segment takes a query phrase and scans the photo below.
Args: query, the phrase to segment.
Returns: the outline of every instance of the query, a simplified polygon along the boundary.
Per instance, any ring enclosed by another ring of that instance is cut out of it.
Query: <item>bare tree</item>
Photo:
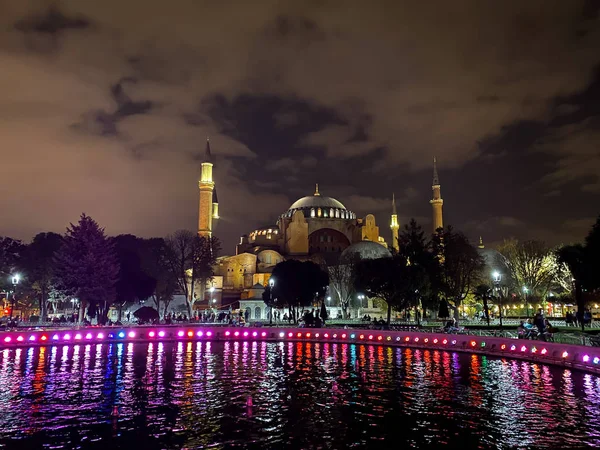
[[[331,286],[337,297],[338,301],[343,313],[343,317],[347,319],[349,314],[348,311],[352,302],[356,297],[357,292],[355,288],[356,271],[358,260],[358,258],[355,254],[350,257],[340,260],[339,264],[328,268]]]

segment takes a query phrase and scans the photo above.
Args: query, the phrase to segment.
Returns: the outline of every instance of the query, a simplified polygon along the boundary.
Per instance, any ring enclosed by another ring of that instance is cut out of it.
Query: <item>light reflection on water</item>
[[[6,349],[0,352],[0,444],[10,447],[101,448],[112,446],[145,448],[383,448],[411,446],[416,447],[508,448],[523,447],[577,448],[600,445],[600,379],[592,375],[520,361],[494,359],[473,355],[424,350],[342,344],[239,342],[218,343],[198,342],[59,346],[24,349]]]

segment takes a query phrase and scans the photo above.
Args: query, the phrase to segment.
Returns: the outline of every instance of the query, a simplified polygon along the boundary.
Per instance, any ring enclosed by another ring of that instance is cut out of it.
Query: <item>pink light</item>
[[[348,336],[345,334],[343,334],[340,336],[344,339]]]
[[[547,349],[543,348],[541,351],[541,354],[544,355],[547,353]]]
[[[262,332],[261,335],[261,337],[266,337],[267,335],[267,333],[266,332]]]
[[[522,346],[521,349],[522,352],[526,352],[527,349],[526,346]]]
[[[259,334],[255,331],[255,332],[252,333],[252,336],[255,337]]]
[[[587,362],[585,363],[589,362],[590,358],[589,355],[584,355],[583,358],[583,362]]]
[[[449,340],[445,339],[441,342],[445,345],[449,342],[447,341]]]
[[[67,333],[68,334],[65,334],[63,338],[65,339],[63,340],[69,340],[71,339],[71,335]]]
[[[4,338],[4,342],[8,343],[11,342],[12,338],[11,340],[11,337],[8,336]]]
[[[148,334],[149,337],[153,338],[155,337],[155,333],[154,331],[150,331]]]
[[[54,334],[56,335],[53,335],[52,339],[54,340],[58,340],[59,339],[59,335],[58,334]]]
[[[82,335],[79,333],[78,332],[75,336],[75,339],[78,340],[82,339]]]
[[[324,338],[329,338],[329,334],[327,333],[325,333],[324,336]]]
[[[238,332],[240,331],[236,331],[235,333],[234,331],[234,336],[238,337],[240,333]]]
[[[414,340],[414,342],[419,342],[419,337],[415,337]]]
[[[247,337],[249,334],[246,330],[243,334],[244,337]]]
[[[511,352],[512,351],[516,350],[516,346],[514,345],[513,344],[510,348]]]
[[[424,343],[428,343],[429,341],[428,337],[427,339],[426,337],[424,340]]]
[[[198,337],[202,337],[204,333],[201,331],[199,331],[196,333]]]
[[[165,337],[165,332],[163,331],[159,331],[158,336],[162,338],[163,337]]]
[[[437,344],[438,343],[438,339],[436,337],[433,341],[434,344]]]
[[[320,336],[320,334],[319,333],[315,333],[315,338],[319,338]]]
[[[396,336],[396,341],[400,341],[401,339],[399,335],[397,338]]]
[[[133,331],[131,331],[128,333],[128,337],[133,338],[136,336],[135,332]]]
[[[226,331],[225,334],[225,336],[230,336],[231,332],[230,334],[230,331]]]
[[[20,342],[24,340],[23,336],[18,336],[17,338],[17,342],[18,341]]]
[[[184,332],[182,331],[178,331],[177,335],[179,336],[177,337],[182,337],[184,336]]]
[[[87,338],[85,339],[92,339],[92,335],[91,333],[87,333],[85,337]]]
[[[306,333],[306,338],[310,338],[311,337],[311,333]]]
[[[29,338],[29,341],[35,341],[36,339],[37,338],[33,335],[32,334]]]
[[[457,341],[456,340],[452,340],[451,343],[453,345],[455,345]]]
[[[570,354],[566,351],[565,350],[562,354],[562,355],[563,358],[567,358],[569,355]]]
[[[97,338],[98,339],[104,339],[104,334],[102,333],[98,333]]]
[[[333,336],[332,336],[334,339],[338,337],[337,334],[333,334]]]
[[[213,331],[207,331],[206,334],[208,337],[211,337],[213,333],[211,332]]]
[[[384,338],[380,335],[380,336],[377,337],[377,340],[380,341]]]
[[[289,338],[292,338],[293,337],[293,333],[289,332],[288,335]]]
[[[374,336],[373,335],[369,335],[368,339],[371,340],[372,340]]]

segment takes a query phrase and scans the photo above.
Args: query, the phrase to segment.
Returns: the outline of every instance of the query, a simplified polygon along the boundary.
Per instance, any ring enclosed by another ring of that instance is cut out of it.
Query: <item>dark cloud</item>
[[[209,135],[218,161],[215,167],[223,218],[218,228],[228,250],[245,230],[274,220],[296,197],[313,193],[314,183],[361,214],[375,212],[381,228],[387,227],[391,192],[396,192],[402,221],[414,216],[428,222],[432,157],[438,156],[446,221],[476,236],[485,230],[485,241],[500,241],[507,233],[556,241],[581,238],[583,227],[566,226],[567,220],[580,225],[597,214],[599,155],[597,151],[600,96],[598,2],[541,0],[496,2],[464,1],[428,3],[396,1],[327,0],[303,2],[258,1],[106,0],[99,2],[59,1],[51,8],[36,0],[4,0],[0,22],[0,136],[13,155],[5,165],[0,190],[15,193],[0,199],[0,209],[10,212],[0,232],[25,238],[40,230],[59,230],[85,210],[111,231],[161,236],[177,228],[196,226],[198,160]]]

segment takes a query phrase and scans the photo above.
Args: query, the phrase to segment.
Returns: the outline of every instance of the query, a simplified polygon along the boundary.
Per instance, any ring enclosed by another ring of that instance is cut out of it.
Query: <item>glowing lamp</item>
[[[240,333],[238,332],[240,331],[236,331],[235,333],[234,331],[234,336],[237,337],[238,337]]]
[[[97,338],[98,339],[104,339],[104,334],[102,333],[98,333]]]
[[[368,339],[371,340],[373,339],[373,335],[369,335]]]
[[[291,332],[289,332],[288,335],[289,338],[292,338],[293,337],[293,333]]]
[[[436,337],[433,341],[434,344],[437,344],[438,343],[438,339]]]
[[[419,342],[419,337],[415,337],[414,340],[414,342]]]
[[[366,337],[362,334],[359,336],[359,340],[360,338],[361,340],[365,338]]]
[[[17,341],[22,342],[24,340],[23,336],[18,336],[17,339]]]
[[[261,335],[261,337],[266,337],[267,335],[267,333],[266,332],[262,332]]]
[[[199,331],[196,333],[198,337],[202,337],[204,333],[201,331]]]
[[[226,331],[225,334],[225,336],[230,336],[231,332],[230,334],[230,331]]]
[[[187,332],[187,336],[189,337],[193,337],[194,333],[194,332],[190,330],[190,331]]]
[[[442,342],[442,344],[446,345],[448,342],[447,338],[446,340],[445,338]]]
[[[52,339],[54,340],[58,340],[59,339],[59,335],[58,334],[54,334],[56,335],[53,335]]]
[[[165,332],[163,331],[159,331],[158,336],[162,338],[163,337],[165,337]]]
[[[297,337],[300,338],[302,335],[302,333],[297,333]]]
[[[401,338],[398,336],[397,338],[396,336],[396,341],[400,341]]]
[[[505,350],[506,348],[506,344],[503,344],[500,346],[501,350]]]
[[[128,334],[129,339],[130,338],[134,338],[136,334],[135,333],[134,331],[130,331]]]
[[[66,333],[63,337],[64,340],[69,340],[71,339],[71,335],[67,333],[67,335]]]
[[[480,346],[483,348],[487,345],[486,344],[485,342],[481,342]]]
[[[347,336],[345,333],[341,335],[341,338],[345,339]]]
[[[319,338],[320,337],[320,333],[315,333],[315,338]]]
[[[122,331],[118,333],[118,337],[120,338],[124,338],[125,336],[125,332]]]
[[[532,353],[537,353],[537,348],[535,347],[534,346],[531,350]]]
[[[569,355],[570,354],[566,351],[565,350],[562,354],[562,358],[567,358]]]
[[[89,340],[90,339],[92,339],[92,335],[91,333],[87,333],[85,337]]]
[[[381,341],[383,338],[383,336],[378,336],[377,339],[379,341]]]
[[[32,334],[29,338],[29,341],[35,341],[36,339],[37,338],[33,335]]]
[[[310,338],[311,337],[311,333],[306,333],[306,338]]]
[[[47,336],[46,335],[42,335],[40,338],[41,341],[45,341],[47,340]]]
[[[541,354],[544,355],[547,353],[547,349],[543,348],[541,351]]]
[[[475,342],[477,341],[471,341],[470,344],[472,347],[475,347],[477,343]]]
[[[255,337],[259,334],[255,331],[255,332],[252,333],[252,336]]]
[[[207,331],[206,334],[208,337],[211,337],[213,333],[211,332],[213,331]]]
[[[333,336],[332,336],[334,339],[338,337],[337,334],[333,334]]]
[[[324,336],[325,338],[329,338],[329,334],[327,333],[325,333]]]
[[[148,336],[152,338],[155,337],[155,333],[154,331],[150,331],[148,334]]]
[[[451,343],[453,345],[455,345],[457,341],[456,340],[452,340]]]
[[[11,342],[12,338],[11,340],[11,337],[8,336],[4,338],[4,342],[8,343]]]
[[[391,341],[391,336],[387,336],[386,340],[389,341]]]
[[[350,337],[351,339],[355,339],[356,335],[355,334],[351,334]]]
[[[583,362],[587,363],[587,361],[588,363],[590,359],[589,355],[584,355],[583,358]]]
[[[600,362],[600,358],[598,357],[594,357],[593,362],[594,364],[598,364]]]
[[[426,337],[424,340],[424,343],[428,343],[429,341],[428,337],[427,339]]]
[[[410,341],[410,337],[406,336],[408,337],[405,337],[405,342],[409,342]]]
[[[282,332],[280,332],[279,335],[280,338],[283,338],[284,337],[284,333]]]
[[[527,350],[526,346],[522,346],[521,349],[522,352],[526,352]]]
[[[182,337],[184,336],[184,332],[182,331],[178,331],[177,335],[179,336],[177,337]]]
[[[514,345],[513,344],[510,348],[511,352],[512,351],[516,350],[516,346]]]
[[[243,334],[244,337],[247,337],[249,334],[246,330]]]

